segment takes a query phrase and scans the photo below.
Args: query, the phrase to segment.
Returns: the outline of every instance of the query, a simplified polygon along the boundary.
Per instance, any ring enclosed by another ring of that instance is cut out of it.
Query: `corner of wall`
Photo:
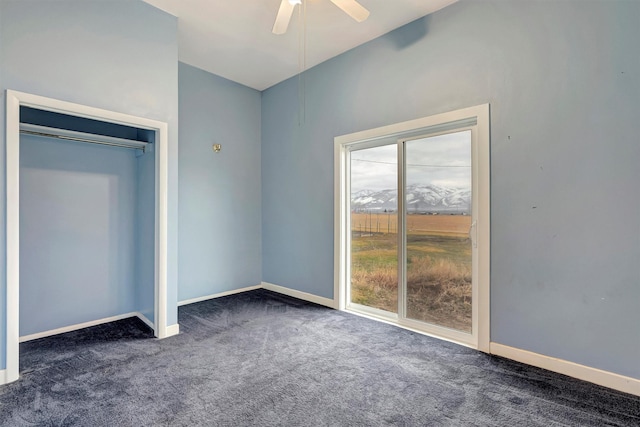
[[[336,308],[336,302],[332,299],[327,298],[301,291],[270,283],[266,282],[262,282],[262,288],[268,290],[303,300],[334,309]]]

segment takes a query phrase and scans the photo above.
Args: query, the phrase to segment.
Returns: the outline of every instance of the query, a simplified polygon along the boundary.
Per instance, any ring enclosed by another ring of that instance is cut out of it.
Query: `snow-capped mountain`
[[[406,208],[408,213],[469,213],[471,208],[471,189],[450,188],[433,185],[409,185],[406,190]],[[364,190],[352,193],[351,206],[352,211],[397,211],[397,189],[391,189],[378,191]]]

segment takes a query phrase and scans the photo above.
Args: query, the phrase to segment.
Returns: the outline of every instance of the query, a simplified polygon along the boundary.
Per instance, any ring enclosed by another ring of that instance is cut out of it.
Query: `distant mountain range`
[[[470,213],[471,207],[471,189],[450,188],[433,185],[411,185],[406,188],[406,208],[408,213]],[[392,189],[378,191],[364,190],[352,193],[351,205],[352,211],[369,211],[376,212],[397,210],[397,189]]]

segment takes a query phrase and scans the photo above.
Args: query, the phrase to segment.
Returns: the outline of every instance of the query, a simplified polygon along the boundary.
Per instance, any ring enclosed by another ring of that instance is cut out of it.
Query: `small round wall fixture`
[[[212,148],[215,153],[217,153],[221,151],[221,144],[214,144],[213,143]]]

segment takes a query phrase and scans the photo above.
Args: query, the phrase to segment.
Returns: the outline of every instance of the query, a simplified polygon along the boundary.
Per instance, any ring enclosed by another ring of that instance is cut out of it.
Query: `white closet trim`
[[[155,157],[155,281],[154,332],[159,339],[179,333],[178,325],[167,325],[167,255],[168,249],[167,234],[168,222],[167,218],[168,208],[167,196],[168,190],[168,125],[164,122],[53,99],[7,89],[6,94],[6,274],[6,340],[4,345],[6,365],[4,377],[0,376],[0,384],[15,381],[19,376],[19,166],[20,140],[20,107],[23,106],[106,122],[155,131],[154,151]]]

